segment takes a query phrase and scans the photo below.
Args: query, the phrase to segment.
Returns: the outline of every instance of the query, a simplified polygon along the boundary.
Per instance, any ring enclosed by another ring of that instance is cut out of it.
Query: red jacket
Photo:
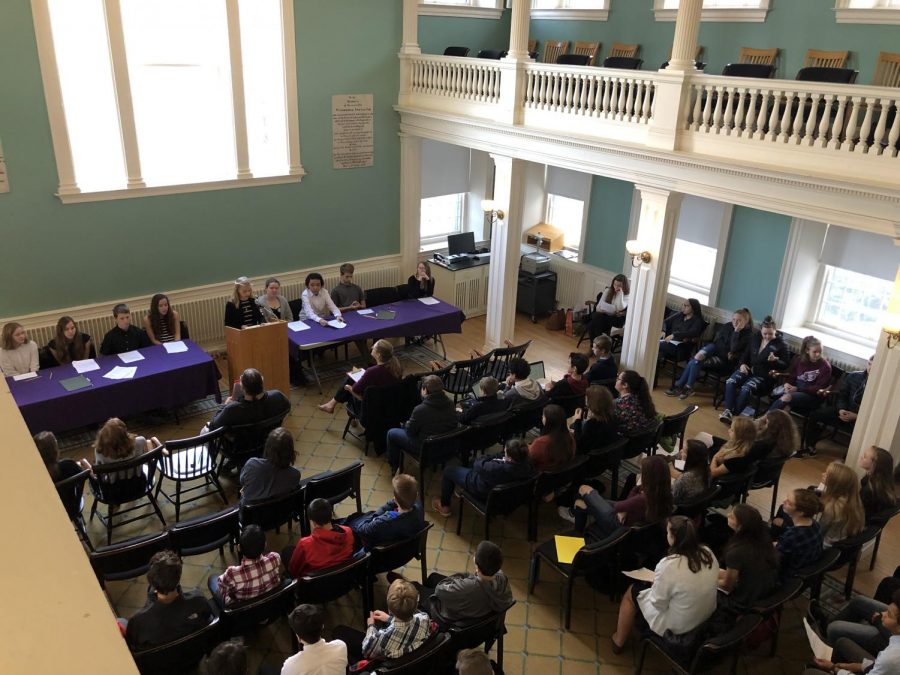
[[[328,528],[317,528],[313,530],[311,535],[300,539],[297,544],[292,555],[288,566],[291,577],[298,578],[308,572],[327,568],[349,560],[354,551],[354,535],[349,527],[339,525]]]

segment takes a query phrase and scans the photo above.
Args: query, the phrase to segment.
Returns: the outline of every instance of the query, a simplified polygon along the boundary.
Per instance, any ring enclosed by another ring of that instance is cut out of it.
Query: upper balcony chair
[[[361,473],[364,463],[360,460],[356,460],[346,467],[333,471],[325,471],[301,482],[303,491],[300,502],[300,508],[297,514],[300,520],[302,536],[310,535],[309,523],[306,513],[309,504],[316,498],[324,498],[333,506],[349,498],[354,498],[356,502],[356,512],[362,512],[361,493]]]
[[[695,59],[695,66],[696,70],[700,71],[704,71],[707,65],[706,63]],[[663,62],[660,66],[660,70],[663,70],[667,68],[670,62],[668,60]]]
[[[844,50],[830,51],[824,50],[808,49],[806,55],[804,62],[804,67],[845,68],[849,55],[849,50]]]
[[[566,53],[568,51],[569,43],[568,41],[546,41],[545,44],[542,58],[542,62],[550,64],[556,63],[559,56]]]
[[[444,49],[443,55],[447,56],[462,57],[467,57],[469,53],[470,49],[464,46],[449,46]]]
[[[729,63],[723,68],[722,75],[733,77],[745,77],[763,79],[769,79],[774,77],[776,70],[775,64],[751,63]]]
[[[91,472],[89,468],[65,479],[55,482],[55,486],[65,509],[80,539],[89,550],[93,550],[93,546],[87,534],[82,512],[83,506],[83,496],[84,486]]]
[[[695,51],[695,66],[697,70],[701,71],[705,70],[706,63],[700,61],[701,54],[703,53],[704,49],[703,45],[698,45]],[[672,58],[672,54],[670,50],[670,55],[669,59],[662,63],[660,67],[661,70],[667,68]]]
[[[476,58],[498,60],[502,58],[506,55],[506,50],[501,50],[485,49],[479,51]]]
[[[600,52],[601,42],[576,41],[571,52],[576,55],[584,55],[589,57],[588,61],[585,65],[594,65],[597,60],[597,56]]]
[[[877,62],[873,85],[877,86],[892,87],[900,87],[900,53],[880,52]]]
[[[194,672],[199,663],[222,639],[222,630],[219,617],[213,617],[212,621],[207,625],[191,634],[169,643],[133,652],[132,655],[141,675],[170,675],[174,673],[183,673]]]
[[[634,44],[614,43],[611,48],[609,55],[609,57],[622,57],[635,58],[640,50],[640,44]]]
[[[632,57],[610,56],[604,59],[603,64],[604,68],[640,70],[643,62],[641,58]]]
[[[800,69],[797,73],[794,79],[798,81],[806,81],[847,84],[853,84],[858,76],[858,71],[853,69],[840,67],[822,66],[808,66]]]
[[[165,520],[154,495],[157,466],[163,452],[162,445],[138,457],[121,461],[95,465],[89,480],[95,499],[91,508],[90,519],[96,515],[107,528],[107,544],[112,544],[112,532],[115,525],[125,525],[156,514],[164,528]],[[148,501],[154,511],[128,518],[128,514],[139,510],[143,511]],[[101,503],[107,506],[106,516],[99,512],[98,507]],[[126,504],[137,501],[141,502],[127,508],[120,508]]]
[[[532,54],[536,54],[538,49],[538,40],[532,39],[527,42],[527,49],[530,55]],[[531,58],[536,58],[535,56]]]
[[[207,433],[185,439],[167,441],[164,445],[165,450],[159,464],[160,476],[156,492],[157,499],[161,495],[174,505],[176,522],[180,519],[181,506],[207,497],[211,493],[207,489],[210,485],[217,491],[223,502],[227,506],[228,500],[217,476],[217,460],[220,450],[221,439],[225,431],[223,427]],[[175,483],[174,499],[162,489],[163,478]],[[201,484],[182,490],[182,483],[203,480]],[[182,495],[198,491],[203,491],[187,499],[183,499]]]
[[[590,63],[590,56],[583,54],[576,54],[561,54],[557,57],[556,62],[559,65],[565,65],[588,66]]]
[[[779,52],[779,48],[763,49],[759,49],[743,47],[739,52],[738,63],[745,64],[759,64],[775,66]]]

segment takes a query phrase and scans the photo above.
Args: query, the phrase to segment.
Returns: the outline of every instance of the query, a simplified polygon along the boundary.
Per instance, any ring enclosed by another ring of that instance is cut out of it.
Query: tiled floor
[[[574,593],[571,631],[562,631],[562,586],[552,572],[545,569],[533,595],[526,594],[531,545],[527,541],[523,511],[492,526],[492,538],[501,546],[505,556],[504,571],[510,577],[516,604],[507,615],[508,634],[505,639],[505,672],[573,675],[582,673],[631,674],[637,654],[636,646],[617,657],[611,653],[609,637],[615,626],[618,606],[580,580]],[[291,391],[292,409],[284,424],[296,435],[298,456],[296,464],[304,476],[344,465],[363,456],[359,445],[350,437],[343,443],[340,436],[346,419],[341,409],[332,417],[319,411],[316,406],[325,399],[311,387]],[[469,515],[464,518],[461,537],[455,534],[456,517],[446,520],[429,511],[427,518],[435,522],[428,541],[428,569],[446,574],[472,569],[474,549],[483,534],[483,522]],[[799,673],[810,655],[799,619],[807,604],[803,599],[793,602],[783,620],[777,658],[767,658],[768,644],[757,654],[748,654],[742,661],[741,671],[771,675]],[[520,319],[516,335],[539,338],[528,352],[531,360],[544,359],[551,374],[558,377],[575,342]],[[291,651],[287,624],[282,621],[246,636],[254,664],[264,662],[278,666]],[[383,459],[369,456],[362,472],[363,507],[375,509],[391,497],[389,468]],[[142,579],[107,583],[107,591],[114,613],[127,617],[144,604],[147,583]],[[214,553],[184,559],[183,586],[205,588],[206,578],[234,561],[226,548],[226,560]],[[790,462],[779,493],[792,487],[812,483],[830,458],[822,452],[816,459]],[[327,630],[342,622],[362,628],[359,595],[351,595],[327,607]],[[856,588],[869,593],[896,556],[895,535],[886,535],[875,573],[861,570]],[[468,320],[464,334],[446,339],[450,358],[464,358],[471,346],[481,345],[483,319]],[[156,424],[142,430],[165,440],[195,435],[205,420],[197,417],[174,423]],[[564,528],[551,507],[543,507],[540,514],[539,541],[545,541]],[[688,431],[719,430],[707,397],[696,397],[703,407]],[[116,530],[115,541],[158,529],[159,523],[153,518]],[[219,510],[222,501],[215,495],[184,508],[182,518]],[[669,413],[682,409],[684,403],[663,397],[658,389],[654,397],[662,411]],[[295,540],[296,530],[292,535],[269,533],[268,546],[275,551]],[[750,499],[767,512],[771,492],[764,490]],[[667,672],[660,657],[649,658],[645,672]],[[237,500],[238,485],[226,479],[223,483],[232,503]],[[438,475],[432,473],[427,489],[428,499],[439,491]],[[382,578],[376,588],[376,605],[383,607],[386,585]],[[88,526],[94,542],[103,541],[102,527],[96,522]],[[174,508],[161,502],[168,523],[174,521]],[[88,448],[67,452],[70,457],[91,456]],[[339,517],[351,511],[350,501],[337,507]],[[408,568],[411,579],[419,573],[418,562]],[[337,382],[325,383],[329,391]],[[90,496],[84,510],[89,513]]]

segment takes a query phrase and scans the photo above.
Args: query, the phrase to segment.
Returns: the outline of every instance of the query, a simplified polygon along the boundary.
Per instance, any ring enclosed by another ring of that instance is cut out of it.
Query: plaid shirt
[[[379,629],[372,625],[368,627],[362,646],[364,657],[369,658],[382,657],[390,659],[398,658],[416,649],[424,643],[431,633],[431,621],[427,613],[418,612],[408,621],[401,621],[393,617],[386,627]]]
[[[268,552],[255,559],[242,558],[239,565],[228,567],[219,578],[219,589],[226,606],[245,600],[251,599],[274,589],[280,584],[282,579],[280,557],[277,552]]]

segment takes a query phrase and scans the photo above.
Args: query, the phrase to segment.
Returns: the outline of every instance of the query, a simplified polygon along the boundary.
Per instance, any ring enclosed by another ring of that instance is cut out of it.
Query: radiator
[[[573,265],[555,259],[552,255],[550,267],[557,275],[556,299],[558,308],[580,308],[583,304],[584,300],[582,288],[585,274],[583,270]]]

